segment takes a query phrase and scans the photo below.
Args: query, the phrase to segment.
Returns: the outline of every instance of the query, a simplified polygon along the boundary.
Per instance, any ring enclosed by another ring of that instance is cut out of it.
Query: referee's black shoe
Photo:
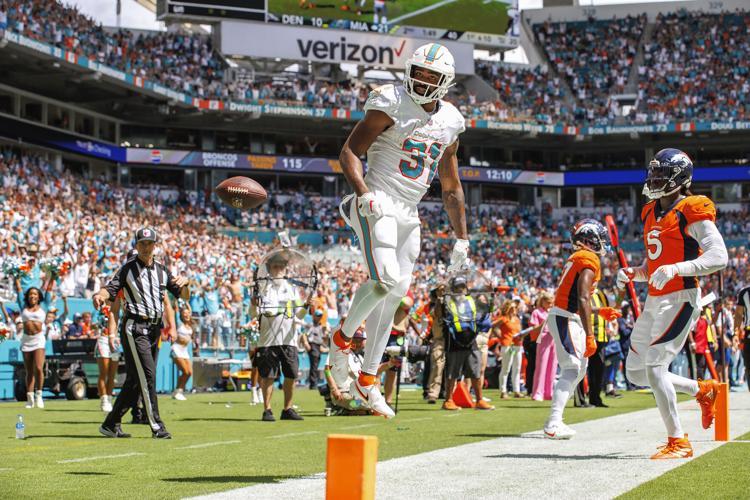
[[[293,408],[289,408],[282,411],[280,419],[283,420],[304,420]]]
[[[102,424],[99,429],[99,431],[103,436],[113,438],[130,438],[132,434],[124,433],[122,430],[120,424],[116,424],[112,426],[107,426],[106,424]]]
[[[170,433],[168,432],[164,426],[163,426],[158,429],[159,430],[153,431],[152,432],[152,438],[157,439],[171,439],[172,437]]]
[[[264,411],[262,417],[262,421],[268,421],[272,422],[276,420],[273,414],[272,410],[268,409]]]

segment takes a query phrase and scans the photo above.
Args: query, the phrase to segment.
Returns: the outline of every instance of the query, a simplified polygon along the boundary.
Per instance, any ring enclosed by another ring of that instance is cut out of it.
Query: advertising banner
[[[376,33],[328,30],[302,27],[283,27],[236,21],[222,21],[221,26],[221,51],[226,55],[297,60],[307,60],[331,63],[343,63],[399,69],[403,70],[407,59],[419,46],[433,42],[425,39],[386,35]],[[473,45],[442,40],[440,43],[446,46],[453,54],[458,74],[474,74]]]

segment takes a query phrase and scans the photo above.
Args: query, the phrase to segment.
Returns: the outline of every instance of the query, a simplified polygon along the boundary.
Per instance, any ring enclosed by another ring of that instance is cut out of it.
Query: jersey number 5
[[[658,259],[662,252],[663,248],[661,241],[659,239],[660,231],[655,229],[650,231],[647,235],[647,252],[649,260],[654,260]]]
[[[408,138],[403,143],[402,150],[408,152],[412,153],[412,161],[401,160],[399,164],[400,172],[406,177],[412,179],[419,179],[423,174],[426,161],[428,164],[429,173],[425,184],[430,185],[435,175],[438,163],[437,161],[440,156],[442,148],[441,144],[437,142],[433,142],[428,148],[427,143]]]

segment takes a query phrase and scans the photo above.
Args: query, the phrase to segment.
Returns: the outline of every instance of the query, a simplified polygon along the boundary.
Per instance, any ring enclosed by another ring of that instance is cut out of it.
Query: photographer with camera
[[[430,333],[431,343],[430,368],[427,399],[428,404],[435,404],[440,395],[440,391],[442,387],[443,375],[445,364],[445,344],[443,322],[442,324],[443,312],[442,302],[445,294],[445,285],[441,284],[434,289],[430,291],[430,309],[429,313],[432,319]]]
[[[488,308],[486,303],[480,303],[478,308],[477,301],[468,292],[466,279],[462,276],[455,276],[450,283],[450,291],[443,300],[443,325],[446,335],[446,370],[447,374],[446,393],[446,399],[442,407],[445,410],[459,410],[452,397],[456,382],[463,376],[470,379],[476,398],[475,408],[479,410],[494,410],[494,406],[490,405],[482,399],[481,368],[481,353],[477,343],[477,337],[479,333],[488,331],[491,327]]]

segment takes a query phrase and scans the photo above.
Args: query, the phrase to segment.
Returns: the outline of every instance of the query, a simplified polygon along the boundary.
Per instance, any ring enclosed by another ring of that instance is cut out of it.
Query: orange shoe
[[[475,406],[475,410],[493,410],[496,408],[482,399],[480,399],[476,402]]]
[[[696,401],[700,404],[702,413],[702,425],[704,429],[710,428],[713,422],[715,414],[715,404],[719,383],[714,380],[698,380],[699,390],[696,396]]]
[[[459,408],[450,398],[443,403],[442,408],[443,410],[454,411],[461,409]]]
[[[650,458],[656,460],[659,459],[672,459],[689,458],[693,456],[693,449],[688,439],[688,435],[686,433],[683,438],[675,438],[669,437],[667,444],[660,447],[658,452]]]

